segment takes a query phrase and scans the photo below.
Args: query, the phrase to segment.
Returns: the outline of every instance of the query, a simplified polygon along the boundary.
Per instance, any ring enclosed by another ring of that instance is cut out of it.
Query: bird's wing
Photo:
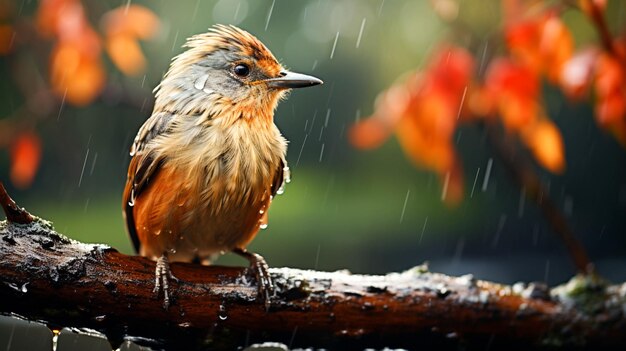
[[[127,230],[130,236],[134,247],[138,253],[140,244],[136,230],[133,212],[134,202],[146,188],[149,184],[150,178],[156,175],[165,159],[157,155],[147,146],[152,139],[169,131],[174,115],[166,112],[161,112],[152,115],[141,127],[135,139],[130,152],[131,158],[127,176],[127,180],[123,195],[123,212],[126,224]]]

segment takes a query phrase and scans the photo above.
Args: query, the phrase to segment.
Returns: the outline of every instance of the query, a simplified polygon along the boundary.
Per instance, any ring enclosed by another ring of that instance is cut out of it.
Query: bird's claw
[[[269,267],[263,257],[257,254],[253,254],[256,258],[255,262],[251,265],[251,269],[254,271],[258,286],[258,294],[264,299],[264,303],[267,311],[269,310],[271,303],[271,297],[273,296],[274,290],[273,282],[269,273]]]
[[[269,310],[271,303],[271,298],[274,293],[274,287],[272,279],[269,273],[269,267],[263,257],[258,254],[249,252],[243,249],[237,249],[233,251],[245,258],[251,263],[249,269],[253,270],[258,286],[258,297],[263,299],[266,310]]]
[[[170,304],[169,285],[170,280],[177,282],[180,280],[171,273],[167,256],[163,255],[157,259],[156,263],[155,276],[155,285],[153,291],[158,297],[160,291],[162,290],[164,295],[163,304],[164,309],[168,309]]]

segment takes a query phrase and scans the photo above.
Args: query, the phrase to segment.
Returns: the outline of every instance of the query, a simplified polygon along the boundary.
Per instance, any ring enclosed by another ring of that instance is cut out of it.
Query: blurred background
[[[354,149],[346,138],[351,124],[373,113],[375,97],[407,72],[423,67],[426,59],[440,41],[451,38],[446,24],[436,15],[430,2],[404,0],[321,0],[301,1],[205,0],[163,1],[132,1],[153,11],[161,22],[151,39],[139,41],[145,57],[144,72],[134,75],[123,74],[107,55],[102,54],[106,82],[102,94],[88,102],[73,104],[62,97],[38,118],[36,111],[49,105],[24,95],[24,84],[47,80],[53,39],[29,44],[28,30],[8,34],[9,42],[21,44],[9,55],[0,56],[0,128],[23,118],[36,120],[0,134],[0,177],[18,203],[36,215],[51,220],[58,231],[81,241],[106,243],[125,253],[133,253],[121,216],[121,196],[129,160],[129,148],[140,125],[151,115],[152,92],[186,38],[216,23],[235,24],[258,36],[287,68],[324,79],[324,86],[295,91],[278,108],[274,121],[290,142],[288,156],[293,180],[271,206],[268,228],[260,232],[249,248],[263,255],[270,265],[323,270],[347,269],[356,273],[381,273],[404,270],[428,260],[431,270],[456,275],[471,273],[478,278],[510,283],[522,280],[560,283],[576,273],[564,249],[533,204],[523,200],[521,190],[512,182],[486,143],[483,129],[471,124],[456,129],[455,140],[465,174],[465,198],[454,208],[441,201],[442,188],[436,174],[413,166],[392,136],[382,147],[368,152]],[[559,209],[563,211],[603,276],[615,281],[626,281],[626,153],[615,139],[596,125],[591,104],[567,102],[558,90],[545,85],[544,97],[548,112],[563,133],[567,170],[559,177],[536,168]],[[18,186],[9,181],[12,137],[28,128],[40,138],[41,162],[31,184]],[[498,0],[476,3],[461,0],[458,13],[477,35],[487,37],[498,31],[500,12]],[[86,0],[82,2],[88,21],[98,33],[107,30],[102,14],[131,2]],[[39,2],[3,0],[3,21],[27,21],[37,17]],[[598,38],[582,14],[570,11],[562,15],[581,47]],[[626,4],[614,0],[606,16],[612,28],[624,31]],[[242,265],[246,262],[226,254],[218,263]]]

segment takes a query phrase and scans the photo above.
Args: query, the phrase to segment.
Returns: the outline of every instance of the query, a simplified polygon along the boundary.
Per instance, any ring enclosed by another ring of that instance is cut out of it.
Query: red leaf
[[[534,71],[526,66],[514,62],[508,59],[501,58],[493,61],[490,65],[486,76],[486,84],[487,88],[495,92],[500,92],[505,91],[516,95],[534,99],[538,96],[539,88],[539,81]]]
[[[501,117],[506,127],[512,130],[519,130],[535,120],[538,113],[537,108],[538,104],[537,102],[539,91],[539,81],[535,71],[525,65],[519,64],[507,59],[498,59],[491,63],[487,73],[486,82],[486,88],[492,98],[496,103]]]
[[[378,118],[368,118],[357,123],[350,128],[348,135],[350,142],[356,147],[360,149],[371,149],[376,148],[383,144],[388,138],[392,130],[385,126]]]
[[[35,134],[30,132],[26,132],[17,137],[13,143],[10,152],[11,158],[10,177],[13,184],[18,188],[26,188],[30,186],[33,180],[39,165],[41,156],[41,143],[39,137]]]

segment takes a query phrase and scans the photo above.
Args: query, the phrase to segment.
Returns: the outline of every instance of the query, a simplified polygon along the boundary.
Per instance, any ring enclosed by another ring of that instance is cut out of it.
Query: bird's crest
[[[223,49],[238,52],[244,56],[253,58],[261,65],[265,67],[275,66],[280,67],[279,63],[269,49],[259,40],[254,36],[246,31],[231,25],[216,24],[205,33],[195,35],[189,38],[183,46],[188,48],[192,51],[199,50],[205,52],[210,52],[219,49]]]

